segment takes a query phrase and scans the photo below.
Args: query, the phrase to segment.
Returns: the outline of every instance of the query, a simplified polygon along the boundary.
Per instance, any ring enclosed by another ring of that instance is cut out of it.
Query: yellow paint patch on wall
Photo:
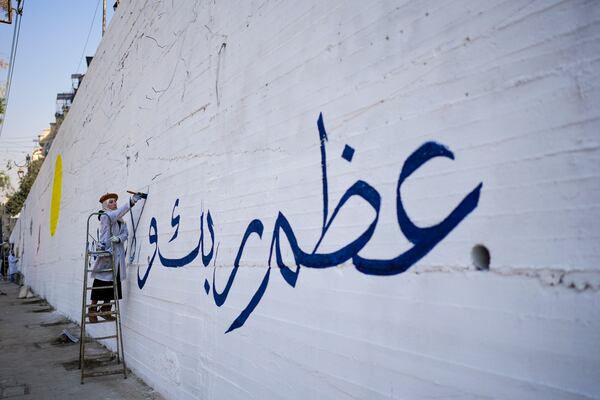
[[[62,158],[60,154],[59,154],[56,159],[54,175],[52,191],[51,205],[50,212],[50,233],[52,237],[55,234],[59,218],[62,184]]]

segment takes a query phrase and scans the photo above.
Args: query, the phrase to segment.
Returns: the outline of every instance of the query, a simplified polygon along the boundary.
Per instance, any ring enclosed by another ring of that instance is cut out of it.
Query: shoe
[[[108,305],[110,306],[104,306],[100,307],[100,312],[103,313],[110,313],[112,309],[112,306]],[[114,320],[115,318],[115,317],[109,314],[105,315],[98,315],[102,318],[106,320]]]
[[[94,323],[95,323],[99,320],[98,319],[96,315],[88,315],[88,318],[89,322]],[[96,314],[98,311],[97,307],[91,307],[88,309],[88,313],[91,314]]]

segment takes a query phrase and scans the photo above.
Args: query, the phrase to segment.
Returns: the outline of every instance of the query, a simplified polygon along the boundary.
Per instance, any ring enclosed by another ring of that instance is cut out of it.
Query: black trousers
[[[114,300],[114,288],[95,289],[98,287],[106,286],[110,286],[114,285],[112,281],[106,281],[98,279],[94,279],[92,292],[91,295],[91,300],[102,301],[109,301]],[[118,272],[117,277],[117,284],[118,300],[122,299],[122,295],[121,282],[120,277]]]

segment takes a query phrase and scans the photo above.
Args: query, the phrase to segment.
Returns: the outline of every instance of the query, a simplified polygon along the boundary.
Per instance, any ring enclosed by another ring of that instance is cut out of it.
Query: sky
[[[86,67],[85,56],[94,55],[102,37],[102,0],[25,0],[17,52],[14,68],[10,97],[8,102],[3,131],[0,137],[0,169],[5,171],[8,159],[22,165],[26,154],[31,152],[36,145],[34,141],[41,132],[53,122],[56,109],[56,94],[72,90],[71,73],[85,73]],[[9,62],[14,26],[14,13],[12,25],[0,24],[0,59]],[[107,0],[107,26],[112,16],[114,0]],[[6,84],[7,68],[0,71],[0,84],[3,88]],[[14,167],[10,175],[17,174]],[[18,1],[13,0],[13,7]],[[84,57],[80,64],[82,53]],[[86,46],[89,31],[89,40]]]

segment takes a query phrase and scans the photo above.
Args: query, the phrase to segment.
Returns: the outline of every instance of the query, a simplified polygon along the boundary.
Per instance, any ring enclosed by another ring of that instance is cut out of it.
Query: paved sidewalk
[[[65,327],[71,332],[78,332],[79,327],[51,308],[44,300],[39,298],[17,299],[20,286],[0,280],[0,399],[78,399],[133,399],[162,400],[161,396],[130,372],[125,380],[121,374],[96,378],[87,378],[84,385],[80,384],[80,372],[78,368],[79,344],[61,341],[60,336]],[[98,344],[94,343],[92,347],[96,352],[110,353]]]

